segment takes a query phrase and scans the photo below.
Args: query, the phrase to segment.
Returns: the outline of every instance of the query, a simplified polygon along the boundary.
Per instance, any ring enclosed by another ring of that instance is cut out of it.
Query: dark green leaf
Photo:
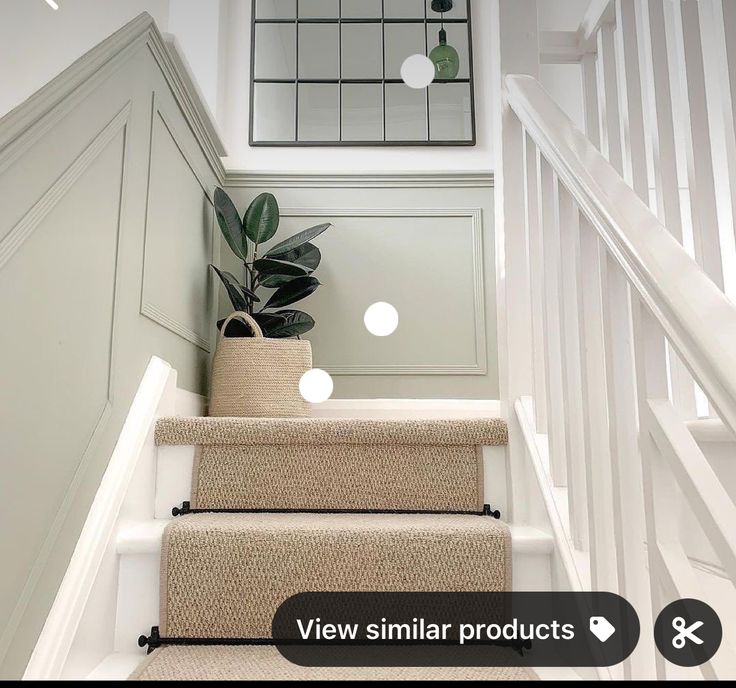
[[[282,326],[285,321],[285,317],[272,313],[254,313],[253,316],[263,331],[264,336],[269,337],[272,329]]]
[[[268,336],[272,338],[282,338],[302,335],[310,330],[314,327],[315,323],[314,319],[306,313],[296,310],[281,310],[275,314],[284,318],[283,323],[270,329]]]
[[[281,287],[274,292],[266,304],[265,308],[278,308],[292,304],[306,297],[316,290],[320,283],[314,276],[304,276],[298,277]]]
[[[287,275],[270,275],[265,277],[261,280],[260,285],[267,288],[277,288],[282,286],[294,280],[297,276]]]
[[[230,273],[225,271],[221,271],[213,265],[211,265],[227,290],[228,295],[235,310],[248,311],[249,307],[243,292],[244,287],[240,285],[236,278]]]
[[[233,252],[243,260],[246,260],[247,249],[243,226],[239,215],[232,201],[225,191],[218,187],[214,191],[214,204],[217,220],[222,233]]]
[[[263,275],[286,275],[297,276],[306,275],[308,270],[301,265],[283,260],[278,260],[270,258],[257,259],[253,264],[253,268]]]
[[[321,259],[321,253],[318,247],[311,243],[307,242],[296,249],[280,256],[280,260],[288,261],[294,263],[304,266],[310,272],[314,271],[319,266]]]
[[[249,298],[255,302],[260,302],[261,299],[252,291],[243,285],[239,285],[241,290],[245,296]]]
[[[245,214],[243,222],[247,237],[256,244],[265,242],[272,238],[278,229],[279,221],[279,208],[275,197],[269,193],[262,193],[253,200]]]
[[[277,257],[281,258],[283,254],[290,252],[310,241],[322,233],[331,226],[331,223],[324,223],[302,231],[283,241],[270,248],[265,256],[270,257]]]

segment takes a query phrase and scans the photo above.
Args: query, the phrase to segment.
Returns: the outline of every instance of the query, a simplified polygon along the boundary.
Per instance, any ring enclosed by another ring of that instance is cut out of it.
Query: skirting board
[[[172,411],[177,373],[164,361],[154,356],[149,363],[133,402],[90,510],[66,572],[24,674],[24,680],[46,680],[59,679],[85,610],[88,598],[107,548],[114,534],[122,506],[132,478],[156,417]]]

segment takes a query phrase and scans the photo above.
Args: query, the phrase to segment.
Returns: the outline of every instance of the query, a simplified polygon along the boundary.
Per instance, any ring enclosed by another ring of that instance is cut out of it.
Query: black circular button
[[[668,661],[680,666],[697,666],[706,662],[714,656],[720,646],[722,638],[722,627],[719,617],[711,607],[702,601],[694,599],[682,599],[671,603],[662,610],[657,618],[654,629],[655,642],[659,651]]]

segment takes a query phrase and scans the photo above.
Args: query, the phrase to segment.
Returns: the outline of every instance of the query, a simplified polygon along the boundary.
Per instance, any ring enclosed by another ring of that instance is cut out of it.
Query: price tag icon
[[[606,642],[616,631],[615,627],[603,616],[591,616],[589,623],[589,629],[594,636],[598,638],[602,642]]]

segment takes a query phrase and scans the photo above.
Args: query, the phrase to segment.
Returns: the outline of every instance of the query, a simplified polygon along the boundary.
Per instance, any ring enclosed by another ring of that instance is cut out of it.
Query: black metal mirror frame
[[[425,54],[429,52],[427,30],[428,24],[441,24],[442,18],[428,17],[426,1],[424,4],[424,18],[386,18],[383,0],[381,18],[342,18],[342,0],[338,0],[339,18],[299,18],[299,0],[296,0],[296,19],[256,19],[256,0],[252,0],[251,16],[249,146],[279,147],[386,146],[476,146],[476,135],[471,2],[466,0],[466,18],[444,18],[444,24],[466,24],[468,35],[468,78],[458,78],[450,80],[436,80],[432,83],[465,83],[469,85],[471,138],[460,140],[431,140],[429,88],[425,89],[426,104],[425,109],[427,138],[420,140],[386,140],[386,84],[401,84],[403,79],[385,78],[385,47],[383,51],[383,77],[374,79],[342,79],[342,50],[339,51],[339,79],[299,79],[299,24],[339,24],[340,36],[342,24],[369,23],[380,23],[385,46],[385,24],[424,24]],[[256,83],[295,84],[294,140],[282,141],[254,141],[254,119],[255,111],[254,96]],[[383,139],[368,141],[342,140],[342,84],[379,84],[382,88]],[[298,88],[300,83],[311,84],[338,84],[338,117],[340,138],[336,140],[321,141],[311,140],[299,140],[299,97]],[[256,25],[261,24],[294,24],[296,28],[296,67],[294,79],[255,79],[255,53]]]

